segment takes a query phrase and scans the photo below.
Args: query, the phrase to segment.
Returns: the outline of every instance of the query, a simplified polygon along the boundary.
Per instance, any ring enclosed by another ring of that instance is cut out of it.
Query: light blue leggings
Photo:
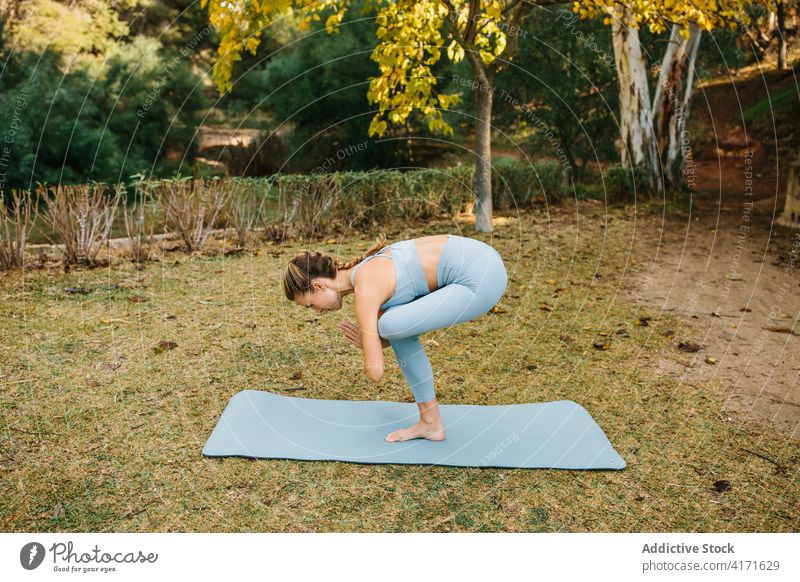
[[[378,321],[378,332],[380,337],[389,340],[403,374],[411,389],[417,403],[430,401],[435,398],[433,371],[426,353],[419,340],[420,335],[431,330],[443,328],[474,319],[488,312],[499,300],[507,288],[508,278],[507,272],[499,253],[489,245],[479,240],[449,234],[437,268],[437,290],[419,297],[409,302],[387,308]],[[419,276],[422,270],[417,256],[415,267],[409,266],[409,276]]]

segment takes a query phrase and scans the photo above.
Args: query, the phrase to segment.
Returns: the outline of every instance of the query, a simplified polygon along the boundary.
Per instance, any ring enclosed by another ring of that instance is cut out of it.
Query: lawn
[[[797,442],[760,425],[731,419],[723,412],[724,386],[681,383],[654,370],[658,354],[675,353],[679,340],[698,340],[670,314],[644,311],[617,292],[632,270],[642,270],[656,251],[641,242],[640,234],[660,228],[660,216],[629,207],[608,208],[589,201],[498,218],[494,234],[475,233],[469,224],[444,221],[423,225],[390,225],[384,230],[390,241],[447,232],[480,238],[500,250],[510,275],[509,288],[496,311],[464,324],[422,336],[436,375],[437,397],[441,403],[494,404],[575,400],[592,415],[629,466],[621,471],[524,470],[383,465],[280,460],[208,459],[200,451],[230,397],[242,389],[258,389],[307,398],[414,401],[390,350],[386,350],[387,373],[377,386],[363,376],[361,355],[335,328],[340,319],[355,320],[351,296],[342,311],[321,316],[285,300],[280,284],[285,264],[294,253],[310,247],[349,258],[363,252],[379,233],[365,233],[332,244],[291,242],[230,256],[169,254],[139,270],[129,263],[84,270],[39,270],[2,274],[0,312],[3,334],[0,357],[0,531],[174,532],[325,531],[796,531],[800,514]]]

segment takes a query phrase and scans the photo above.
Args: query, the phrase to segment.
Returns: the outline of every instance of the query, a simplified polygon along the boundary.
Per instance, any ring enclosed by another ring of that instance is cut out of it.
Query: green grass
[[[575,228],[575,208],[553,206],[512,219],[488,236],[445,221],[420,227],[398,225],[390,240],[444,232],[460,232],[489,242],[502,253],[511,277],[501,312],[427,335],[440,345],[425,345],[436,374],[437,395],[441,403],[500,404],[574,399],[591,413],[629,466],[623,471],[522,470],[383,465],[280,460],[206,459],[200,451],[230,397],[242,389],[261,389],[307,398],[414,400],[389,350],[386,376],[377,386],[363,376],[361,354],[341,337],[336,322],[355,319],[351,300],[340,311],[320,316],[286,301],[279,286],[285,264],[294,253],[309,247],[354,256],[374,242],[373,232],[339,244],[288,244],[272,251],[214,259],[196,257],[148,264],[142,272],[126,264],[65,274],[42,271],[4,275],[0,285],[0,321],[4,330],[0,358],[0,531],[491,531],[796,531],[798,522],[797,443],[758,424],[726,422],[724,389],[713,383],[689,386],[654,371],[660,353],[678,357],[673,345],[692,337],[689,329],[668,315],[646,312],[617,293],[624,269],[642,268],[652,252],[638,237],[659,228],[661,217],[637,215],[635,236],[633,207],[580,204],[580,229]],[[785,466],[788,474],[776,474],[771,463],[742,450],[758,451]],[[592,348],[600,333],[611,334],[609,350]],[[713,482],[724,479],[732,484],[730,491],[715,492]],[[178,345],[159,354],[153,347],[168,339]],[[650,314],[651,325],[639,328],[633,321]],[[89,289],[86,295],[65,293],[67,287]],[[147,302],[131,302],[130,296],[147,297]]]
[[[790,108],[796,107],[797,103],[797,89],[793,86],[782,91],[773,94],[745,108],[743,112],[743,119],[748,122],[759,120],[764,118],[771,119],[773,115]]]

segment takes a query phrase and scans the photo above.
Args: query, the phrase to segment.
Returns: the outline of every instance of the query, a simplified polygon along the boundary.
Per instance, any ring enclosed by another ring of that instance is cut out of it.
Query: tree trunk
[[[785,38],[786,34],[785,19],[785,12],[784,1],[780,0],[777,5],[777,25],[778,47],[778,51],[777,70],[786,70],[787,52],[787,44]]]
[[[482,75],[482,80],[476,75],[479,79],[479,85],[476,91],[476,143],[475,152],[476,156],[475,185],[476,204],[475,208],[477,232],[493,232],[492,222],[493,212],[491,174],[492,167],[491,148],[491,131],[493,88],[493,80],[490,76]]]
[[[612,39],[619,85],[621,143],[620,148],[621,163],[624,167],[640,169],[646,180],[646,185],[651,191],[664,192],[652,120],[646,64],[643,57],[639,40],[638,30],[629,25],[632,21],[628,9],[618,4],[608,10],[612,17]]]
[[[684,170],[689,149],[689,137],[686,128],[693,91],[694,68],[702,30],[692,22],[689,31],[689,37],[683,38],[680,34],[680,26],[673,23],[669,44],[663,57],[652,108],[657,146],[660,156],[664,182],[666,187],[676,190],[682,186]]]

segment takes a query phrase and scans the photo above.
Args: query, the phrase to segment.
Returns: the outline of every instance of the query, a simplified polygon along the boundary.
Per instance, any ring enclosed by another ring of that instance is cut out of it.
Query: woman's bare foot
[[[417,438],[425,438],[434,441],[441,441],[445,439],[445,434],[444,427],[441,420],[429,423],[421,419],[417,423],[409,427],[395,431],[386,436],[385,440],[389,442],[399,442]]]
[[[395,431],[386,436],[385,440],[389,442],[399,442],[417,438],[423,438],[435,441],[441,441],[445,439],[445,433],[443,424],[441,420],[437,400],[434,398],[425,402],[417,402],[420,414],[420,418],[417,423],[409,427]]]

